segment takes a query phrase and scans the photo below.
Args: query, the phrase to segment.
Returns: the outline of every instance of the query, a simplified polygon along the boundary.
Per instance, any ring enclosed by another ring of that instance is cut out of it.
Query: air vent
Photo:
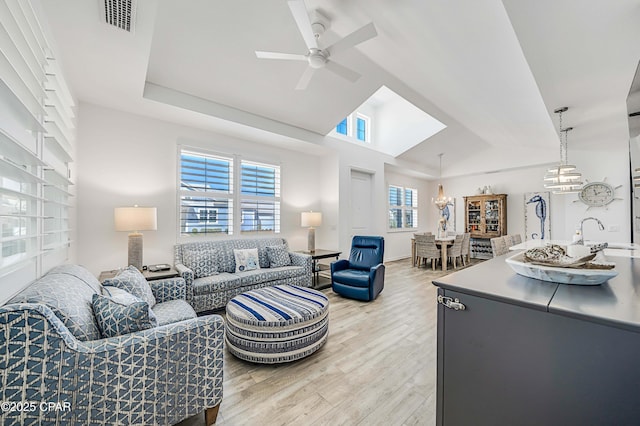
[[[129,32],[133,33],[135,25],[135,13],[137,0],[102,0],[104,4],[104,14],[105,22],[108,24]]]

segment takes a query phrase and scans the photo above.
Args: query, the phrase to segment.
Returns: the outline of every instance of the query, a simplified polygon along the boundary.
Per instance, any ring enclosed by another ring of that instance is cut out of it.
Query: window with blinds
[[[233,234],[233,158],[213,155],[182,149],[180,153],[180,177],[179,188],[180,210],[180,235],[205,234]]]
[[[73,228],[69,212],[73,206],[71,172],[70,164],[73,160],[73,145],[75,137],[73,108],[74,102],[34,10],[29,2],[0,2],[0,24],[4,37],[0,37],[0,128],[0,304],[27,284],[55,266],[68,260]]]
[[[179,223],[181,236],[215,234],[223,234],[232,235],[238,224],[240,232],[280,232],[280,166],[242,160],[236,156],[222,156],[194,149],[180,148],[179,191],[180,206]],[[238,176],[234,175],[234,170],[240,170]],[[234,191],[235,186],[240,191]]]
[[[389,185],[388,196],[388,216],[389,220],[388,225],[389,229],[400,229],[407,228],[412,229],[418,227],[418,193],[416,189],[400,187],[400,186]]]
[[[241,232],[248,232],[267,231],[276,233],[280,232],[280,167],[271,165],[246,161],[242,161],[240,185],[241,191]]]

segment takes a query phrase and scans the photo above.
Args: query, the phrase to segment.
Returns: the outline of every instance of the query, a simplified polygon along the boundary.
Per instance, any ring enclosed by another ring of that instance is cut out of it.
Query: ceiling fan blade
[[[309,67],[307,67],[302,75],[295,88],[297,90],[305,90],[307,87],[316,69]]]
[[[373,23],[370,23],[366,25],[344,37],[325,49],[323,50],[328,50],[330,54],[334,54],[345,50],[355,46],[361,43],[377,36],[377,32]]]
[[[317,49],[318,47],[317,41],[314,35],[306,6],[303,0],[293,0],[288,2],[289,7],[300,32],[308,49]]]
[[[356,72],[333,61],[330,60],[325,63],[325,68],[346,79],[353,83],[358,80],[362,76]]]
[[[299,54],[283,53],[275,52],[255,51],[257,58],[264,59],[292,60],[306,61],[307,59],[306,55]]]

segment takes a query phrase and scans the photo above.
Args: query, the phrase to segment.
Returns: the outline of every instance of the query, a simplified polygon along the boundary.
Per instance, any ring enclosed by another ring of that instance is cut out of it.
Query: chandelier
[[[560,159],[559,164],[548,169],[544,177],[544,189],[550,189],[555,194],[566,194],[579,192],[583,184],[581,180],[582,176],[576,169],[575,165],[568,164],[567,155],[567,133],[573,129],[572,127],[562,128],[562,114],[568,110],[567,106],[555,110],[554,113],[559,114]]]
[[[436,199],[432,199],[433,203],[439,208],[437,209],[443,210],[451,201],[451,197],[445,197],[443,187],[441,182],[441,178],[442,160],[443,153],[439,154],[440,159],[439,174],[438,195]]]

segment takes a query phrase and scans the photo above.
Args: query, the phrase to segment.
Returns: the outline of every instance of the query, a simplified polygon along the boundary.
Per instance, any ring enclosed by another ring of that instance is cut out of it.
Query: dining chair
[[[522,243],[522,239],[521,234],[514,234],[512,235],[513,239],[513,245],[520,244]]]
[[[441,251],[437,246],[435,242],[435,235],[431,234],[427,235],[415,235],[416,243],[416,256],[418,259],[418,267],[425,261],[431,260],[432,265],[432,269],[435,270],[435,266],[438,260],[441,260]]]
[[[514,236],[510,234],[503,236],[503,240],[504,239],[507,251],[511,246],[515,245],[514,238]]]
[[[470,263],[470,233],[465,233],[463,234],[464,238],[462,244],[461,254],[463,266],[466,266],[466,263]],[[466,262],[465,264],[465,260],[466,258]]]
[[[458,257],[462,257],[462,247],[464,238],[464,234],[456,234],[453,244],[447,253],[449,260],[450,258],[454,269],[457,269],[456,262]]]
[[[506,245],[505,239],[502,237],[495,237],[490,239],[493,257],[496,257],[504,254],[508,252]]]

